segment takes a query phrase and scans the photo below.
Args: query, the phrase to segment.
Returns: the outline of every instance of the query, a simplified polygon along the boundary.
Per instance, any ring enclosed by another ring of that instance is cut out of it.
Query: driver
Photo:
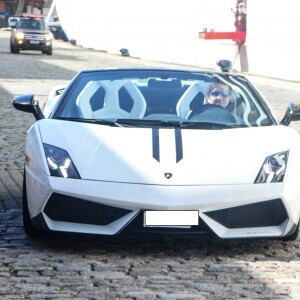
[[[212,84],[207,93],[205,98],[204,103],[218,105],[224,108],[228,108],[229,105],[232,101],[232,93],[228,85],[221,83],[215,83],[213,84]]]
[[[213,83],[209,88],[204,99],[204,105],[198,109],[191,112],[188,117],[189,120],[204,121],[208,122],[215,121],[227,123],[230,122],[238,124],[242,124],[244,123],[243,119],[234,113],[233,113],[235,105],[234,97],[232,89],[229,85],[223,83],[217,82],[219,83]]]

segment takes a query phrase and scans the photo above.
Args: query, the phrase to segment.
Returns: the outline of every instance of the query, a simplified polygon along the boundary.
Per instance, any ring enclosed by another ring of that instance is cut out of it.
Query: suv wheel
[[[12,53],[19,54],[20,53],[20,49],[16,46],[14,46],[11,42],[10,47],[10,52]]]
[[[20,53],[20,50],[17,46],[13,46],[13,53],[18,54]]]
[[[47,50],[46,54],[48,55],[52,55],[52,47],[51,47]]]

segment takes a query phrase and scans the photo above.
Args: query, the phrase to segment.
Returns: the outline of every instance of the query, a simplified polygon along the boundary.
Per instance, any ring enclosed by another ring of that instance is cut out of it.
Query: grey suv
[[[13,29],[11,35],[10,45],[10,49],[11,53],[15,53],[17,54],[22,50],[35,50],[42,51],[43,54],[52,55],[52,46],[53,36],[47,25],[45,23],[43,19],[31,18],[21,18]]]

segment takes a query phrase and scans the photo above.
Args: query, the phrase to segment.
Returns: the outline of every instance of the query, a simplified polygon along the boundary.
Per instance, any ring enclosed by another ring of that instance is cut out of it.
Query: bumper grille
[[[53,193],[49,199],[44,209],[44,213],[51,219],[55,221],[69,222],[74,223],[86,224],[95,225],[106,225],[111,223],[131,212],[130,210],[123,209],[106,205],[101,204],[64,195]]]
[[[25,38],[28,40],[43,41],[45,40],[44,35],[34,34],[25,34]]]
[[[241,206],[225,209],[207,212],[205,214],[212,219],[219,223],[225,227],[230,229],[239,228],[264,227],[271,226],[278,226],[284,222],[288,217],[284,205],[280,199],[272,200],[253,204]]]

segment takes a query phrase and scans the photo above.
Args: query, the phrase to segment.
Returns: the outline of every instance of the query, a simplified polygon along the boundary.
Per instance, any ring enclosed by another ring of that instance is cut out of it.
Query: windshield
[[[17,26],[18,29],[23,29],[40,30],[46,30],[45,24],[43,20],[39,19],[33,19],[27,18],[29,19],[20,19]]]
[[[148,71],[129,70],[125,71],[106,70],[100,71],[82,72],[74,81],[63,97],[53,118],[76,121],[97,122],[105,124],[119,123],[116,125],[139,126],[179,126],[199,128],[199,124],[212,125],[222,125],[229,128],[261,126],[267,126],[276,124],[268,107],[260,95],[244,77],[222,74],[156,70]]]

